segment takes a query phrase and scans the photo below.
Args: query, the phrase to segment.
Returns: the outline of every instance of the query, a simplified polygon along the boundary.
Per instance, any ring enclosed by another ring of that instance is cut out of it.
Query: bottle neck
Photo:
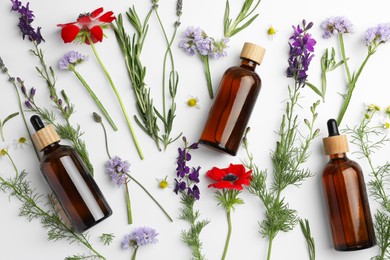
[[[253,71],[254,71],[257,65],[257,63],[251,60],[244,58],[242,58],[241,64],[240,66],[250,70]]]
[[[45,147],[42,151],[44,154],[48,154],[52,152],[52,151],[56,149],[60,146],[59,141],[57,142],[52,143]]]
[[[347,158],[347,157],[346,153],[335,153],[337,154],[333,154],[329,155],[330,159],[343,159]]]

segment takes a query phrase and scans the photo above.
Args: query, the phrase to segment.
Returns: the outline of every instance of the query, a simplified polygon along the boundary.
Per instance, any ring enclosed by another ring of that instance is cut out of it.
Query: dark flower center
[[[223,180],[228,181],[236,181],[238,178],[239,177],[231,173],[229,173],[223,177]]]

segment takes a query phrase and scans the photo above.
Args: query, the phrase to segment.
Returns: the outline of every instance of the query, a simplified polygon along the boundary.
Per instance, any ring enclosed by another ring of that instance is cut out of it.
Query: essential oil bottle
[[[241,65],[227,69],[223,76],[219,86],[215,101],[210,111],[205,125],[199,141],[202,144],[210,148],[233,155],[236,155],[238,149],[247,124],[254,106],[261,88],[261,79],[255,71],[257,65],[261,64],[263,57],[265,53],[265,49],[257,45],[250,43],[245,43],[240,56],[241,60]]]
[[[360,166],[355,162],[347,158],[346,154],[349,150],[348,143],[346,135],[340,135],[338,129],[336,120],[330,119],[327,123],[329,137],[323,139],[325,154],[330,156],[330,160],[326,165],[323,172],[322,180],[325,197],[327,201],[330,224],[335,249],[341,251],[347,251],[363,249],[371,247],[375,244],[375,235],[370,210],[364,179]]]
[[[80,233],[100,222],[111,215],[112,211],[96,183],[79,156],[72,147],[59,144],[60,139],[53,126],[49,125],[45,126],[39,116],[33,115],[30,120],[36,132],[33,134],[32,139],[38,150],[43,152],[43,156],[40,164],[42,172],[44,176],[66,216],[73,230]]]

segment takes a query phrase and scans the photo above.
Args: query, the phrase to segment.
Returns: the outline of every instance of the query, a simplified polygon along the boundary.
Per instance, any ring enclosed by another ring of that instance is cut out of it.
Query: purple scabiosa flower
[[[227,44],[229,41],[229,39],[227,38],[223,38],[222,40],[218,41],[214,41],[213,44],[213,49],[211,53],[211,55],[212,57],[217,59],[222,57],[226,57],[227,55],[226,48],[228,47]]]
[[[312,38],[311,34],[307,33],[309,29],[313,27],[313,23],[306,24],[306,20],[302,20],[302,27],[299,25],[293,26],[293,35],[290,37],[289,42],[290,49],[288,63],[289,65],[287,69],[287,77],[294,78],[295,82],[298,87],[304,87],[307,79],[307,72],[311,61],[314,56],[314,47],[316,43],[315,39]]]
[[[130,247],[136,248],[136,249],[141,246],[151,244],[155,244],[159,241],[158,240],[157,238],[158,234],[156,230],[150,227],[138,227],[132,232],[124,237],[122,241],[121,246],[123,249],[127,249]]]
[[[116,156],[115,157],[106,162],[105,167],[106,165],[106,171],[110,176],[113,182],[114,183],[119,187],[127,182],[127,175],[129,172],[130,165],[127,161],[123,161],[120,157]]]
[[[380,44],[385,43],[390,41],[390,23],[382,23],[384,24],[379,24],[375,27],[370,27],[372,28],[367,29],[364,35],[364,39],[367,47],[375,48],[380,45]]]
[[[183,139],[185,145],[183,149],[181,148],[178,149],[179,156],[177,158],[177,165],[176,172],[177,178],[174,179],[175,184],[174,191],[177,195],[180,191],[180,193],[192,196],[198,201],[200,197],[200,192],[196,184],[200,182],[199,177],[199,172],[201,168],[199,165],[197,168],[191,168],[187,166],[187,162],[191,160],[190,150],[198,149],[198,143],[194,143],[188,146],[187,140],[184,136]]]
[[[322,22],[321,27],[324,31],[323,36],[325,38],[329,38],[333,35],[343,34],[348,33],[352,33],[353,31],[353,26],[352,24],[346,17],[342,16],[338,16],[336,17],[330,17],[326,19],[326,20]]]
[[[59,68],[62,70],[72,70],[76,65],[81,63],[88,58],[87,57],[87,56],[80,53],[72,50],[64,55],[60,60],[59,63]]]
[[[40,44],[44,40],[41,34],[41,27],[34,29],[31,25],[34,20],[34,18],[33,11],[29,9],[29,1],[24,7],[21,2],[17,0],[11,0],[12,5],[11,10],[12,11],[18,12],[20,16],[19,18],[19,22],[18,26],[21,30],[23,39],[27,36],[27,38],[31,41],[36,42],[36,44]]]

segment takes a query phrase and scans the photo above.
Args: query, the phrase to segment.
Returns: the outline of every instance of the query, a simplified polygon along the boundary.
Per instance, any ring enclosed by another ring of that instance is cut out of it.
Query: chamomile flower
[[[13,142],[14,144],[17,148],[20,147],[22,148],[29,143],[27,138],[22,136],[23,137],[21,137]]]
[[[270,25],[267,29],[267,34],[269,39],[273,39],[275,36],[277,32],[277,31],[273,25]]]
[[[169,176],[167,176],[163,179],[157,179],[158,183],[158,187],[162,189],[165,189],[169,187],[170,186],[168,181],[167,178]]]
[[[384,129],[389,131],[390,129],[390,119],[388,118],[384,118],[382,122],[382,125]]]
[[[390,116],[390,106],[387,106],[385,110],[385,113]]]
[[[375,104],[371,103],[372,104],[368,104],[366,107],[366,110],[369,111],[379,111],[381,110],[380,106],[379,106]]]
[[[8,153],[6,148],[2,148],[0,151],[0,155],[3,156],[7,155],[7,153]]]
[[[190,96],[188,100],[184,103],[188,104],[186,105],[191,108],[194,107],[198,109],[200,109],[199,100],[198,98],[194,96]]]

